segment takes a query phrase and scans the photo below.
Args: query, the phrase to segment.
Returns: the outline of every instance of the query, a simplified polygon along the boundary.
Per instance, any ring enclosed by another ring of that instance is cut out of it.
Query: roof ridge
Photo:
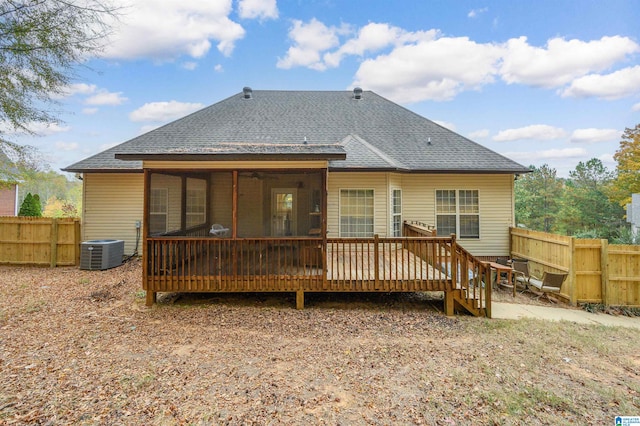
[[[408,167],[406,165],[391,158],[385,153],[376,147],[371,144],[361,137],[355,134],[350,134],[342,140],[340,144],[344,146],[351,140],[355,140],[363,145],[371,152],[376,155],[385,162],[395,168],[400,169],[405,169]]]

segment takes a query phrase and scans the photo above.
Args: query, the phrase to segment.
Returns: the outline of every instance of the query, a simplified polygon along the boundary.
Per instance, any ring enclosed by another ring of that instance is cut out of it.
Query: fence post
[[[53,218],[51,223],[50,240],[51,247],[50,254],[50,267],[54,268],[57,264],[57,257],[58,235],[58,218]]]
[[[81,224],[80,219],[75,218],[74,221],[74,239],[75,261],[75,265],[78,266],[80,265],[81,249]]]
[[[573,307],[577,305],[577,291],[576,274],[575,237],[570,237],[569,244],[569,274],[568,278],[569,284],[569,291],[570,303]]]
[[[609,306],[611,304],[610,295],[609,281],[608,262],[608,239],[602,239],[601,242],[601,294],[602,302],[605,306]]]

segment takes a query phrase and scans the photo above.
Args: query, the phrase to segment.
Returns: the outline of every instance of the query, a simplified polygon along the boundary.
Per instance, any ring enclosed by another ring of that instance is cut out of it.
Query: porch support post
[[[149,197],[151,185],[151,172],[145,168],[144,171],[143,209],[142,228],[142,250],[143,288],[146,292],[146,305],[151,306],[156,300],[156,292],[149,288],[149,270],[148,266],[150,253],[148,251],[147,237],[149,233]]]
[[[238,170],[233,170],[232,175],[232,237],[234,240],[237,238],[238,216]]]
[[[322,195],[321,204],[321,233],[322,241],[321,256],[322,278],[322,288],[326,290],[328,286],[327,279],[327,272],[328,264],[327,259],[328,253],[327,230],[327,214],[328,204],[327,200],[328,194],[328,167],[322,171],[321,176]]]
[[[301,310],[305,309],[304,308],[304,291],[302,290],[297,290],[296,293],[296,309]]]

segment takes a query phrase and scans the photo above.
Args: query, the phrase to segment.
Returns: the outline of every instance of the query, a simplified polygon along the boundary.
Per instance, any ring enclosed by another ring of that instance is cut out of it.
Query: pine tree
[[[20,208],[18,216],[31,217],[41,217],[42,215],[41,208],[39,208],[39,197],[36,195],[38,197],[38,201],[31,193],[28,193],[25,198]]]

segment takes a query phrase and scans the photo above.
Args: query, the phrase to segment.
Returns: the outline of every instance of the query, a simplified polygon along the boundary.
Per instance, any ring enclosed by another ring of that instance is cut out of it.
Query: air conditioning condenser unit
[[[82,242],[81,247],[80,269],[85,270],[103,270],[121,266],[124,254],[124,240],[103,239],[105,240],[93,240]]]

